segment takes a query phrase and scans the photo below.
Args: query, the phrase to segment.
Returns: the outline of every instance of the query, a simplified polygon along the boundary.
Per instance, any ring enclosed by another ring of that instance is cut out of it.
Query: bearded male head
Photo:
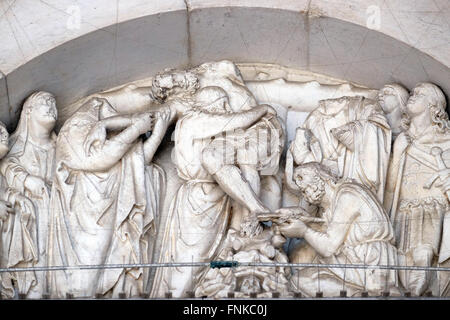
[[[294,176],[295,182],[299,188],[305,198],[309,203],[317,205],[321,203],[323,198],[325,194],[325,185],[328,183],[334,185],[338,180],[336,176],[324,166],[316,162],[310,162],[297,167],[294,172]]]

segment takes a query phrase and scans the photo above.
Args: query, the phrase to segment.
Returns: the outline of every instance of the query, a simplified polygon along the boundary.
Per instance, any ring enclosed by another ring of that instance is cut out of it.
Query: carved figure
[[[286,157],[286,183],[293,191],[298,188],[293,181],[292,176],[294,164],[300,164],[314,161],[322,163],[339,177],[345,179],[352,179],[366,186],[376,194],[378,198],[382,203],[391,147],[391,130],[384,114],[377,102],[360,97],[341,97],[343,98],[323,100],[319,103],[319,107],[310,114],[302,127],[297,130],[296,138],[291,144]]]
[[[47,237],[49,229],[49,209],[50,195],[54,170],[55,148],[56,135],[53,130],[57,119],[57,112],[55,98],[51,93],[41,91],[32,94],[25,102],[17,128],[10,138],[10,151],[2,161],[0,170],[4,177],[8,188],[6,193],[10,202],[14,203],[19,211],[13,222],[11,218],[3,234],[3,245],[8,257],[6,263],[7,267],[24,267],[47,266]],[[44,272],[27,272],[16,272],[14,276],[17,283],[17,292],[30,298],[40,298],[45,288]]]
[[[388,122],[390,126],[392,133],[392,140],[394,141],[397,136],[399,135],[402,130],[402,115],[405,111],[405,107],[409,96],[409,92],[405,88],[398,84],[392,83],[394,84],[388,84],[382,87],[379,91],[377,100],[385,114]]]
[[[450,226],[448,216],[449,212],[450,164],[450,127],[447,114],[445,110],[446,103],[444,94],[436,85],[429,83],[420,83],[414,88],[406,106],[406,112],[403,119],[408,128],[398,136],[394,143],[392,161],[390,165],[386,195],[384,204],[394,226],[399,254],[399,261],[400,265],[430,266],[447,262],[450,256]],[[401,270],[399,274],[402,285],[414,295],[421,295],[430,287],[432,273],[428,271],[417,271]],[[448,279],[445,275],[441,275],[441,290],[448,293]]]
[[[8,200],[8,195],[3,177],[0,175],[0,190],[1,194],[0,205],[0,228],[2,236],[0,239],[0,243],[1,257],[0,262],[2,266],[7,265],[8,255],[8,251],[6,247],[3,242],[3,239],[8,240],[8,225],[13,218],[15,212],[14,207]],[[9,149],[9,134],[4,124],[0,122],[0,160],[8,153]],[[4,273],[1,275],[2,287],[1,294],[5,295],[6,297],[11,298],[14,296],[14,290],[13,285],[11,281],[11,273]]]
[[[196,93],[194,103],[188,104],[175,100],[168,101],[168,107],[172,110],[173,120],[177,119],[174,136],[175,144],[173,152],[173,160],[177,168],[178,174],[184,181],[172,203],[164,236],[159,262],[201,262],[210,261],[215,255],[226,233],[230,212],[230,196],[256,213],[265,209],[256,196],[249,183],[242,177],[238,168],[232,165],[225,165],[212,173],[207,168],[211,168],[214,164],[210,162],[211,158],[204,155],[213,137],[219,135],[228,130],[246,129],[256,122],[269,111],[275,113],[269,106],[259,106],[247,111],[232,112],[225,91],[218,87],[205,87]],[[166,268],[157,270],[151,296],[162,297],[169,291],[176,297],[182,297],[194,289],[194,285],[206,268],[194,267],[189,270],[184,268]]]
[[[166,131],[170,114],[166,112],[158,113],[149,110],[149,105],[141,105],[141,99],[133,100],[136,105],[130,105],[129,111],[146,110],[148,111],[124,115],[124,106],[120,104],[120,95],[113,91],[111,100],[118,104],[113,107],[105,98],[91,98],[64,124],[58,136],[56,158],[56,171],[50,209],[52,215],[49,242],[49,264],[53,266],[63,266],[148,263],[150,243],[149,232],[158,213],[161,191],[164,187],[162,171],[156,166],[151,164],[153,156]],[[56,271],[48,273],[49,291],[52,297],[63,297],[68,293],[76,297],[93,297],[97,294],[108,297],[117,297],[119,293],[123,293],[128,297],[135,297],[145,292],[146,271],[140,268],[128,269],[104,269],[96,270]],[[140,136],[152,130],[150,137],[144,143]]]
[[[280,231],[284,236],[291,237],[304,238],[306,243],[299,247],[292,263],[348,264],[393,266],[397,264],[397,253],[394,243],[394,235],[392,226],[386,213],[374,193],[365,186],[353,181],[339,181],[335,175],[321,164],[312,162],[297,167],[294,172],[295,181],[307,201],[321,208],[320,219],[312,217],[300,207],[284,208],[278,210],[279,217],[270,218],[279,226]],[[395,270],[377,269],[312,268],[302,268],[292,277],[291,284],[307,296],[315,296],[316,292],[322,291],[325,296],[338,296],[344,287],[350,297],[359,294],[363,291],[368,291],[370,295],[380,295],[382,291],[388,291],[396,286],[397,275]]]

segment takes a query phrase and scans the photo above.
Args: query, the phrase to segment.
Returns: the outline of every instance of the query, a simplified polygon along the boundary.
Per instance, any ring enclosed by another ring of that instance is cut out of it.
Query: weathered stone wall
[[[91,1],[53,0],[8,0],[0,3],[0,36],[2,43],[0,54],[0,118],[11,130],[15,127],[23,99],[35,90],[46,90],[56,94],[61,109],[83,96],[127,82],[147,77],[167,67],[195,65],[205,61],[228,59],[238,62],[267,62],[321,73],[376,88],[388,82],[399,82],[410,88],[420,81],[431,81],[441,86],[448,96],[450,92],[450,55],[449,4],[446,0],[426,1],[397,0],[393,1],[345,1],[301,0],[297,1],[241,0],[214,1],[208,0],[178,0],[154,1],[134,0],[117,2],[106,0]],[[60,118],[63,122],[66,117],[63,113]]]

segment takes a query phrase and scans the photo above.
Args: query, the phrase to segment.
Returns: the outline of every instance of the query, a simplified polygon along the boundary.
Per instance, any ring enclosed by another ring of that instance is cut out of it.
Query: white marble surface
[[[347,1],[339,0],[327,1],[235,0],[217,1],[207,0],[133,1],[15,0],[0,1],[0,36],[2,43],[0,54],[0,70],[8,78],[9,110],[1,113],[0,119],[13,129],[18,117],[18,108],[25,97],[35,90],[53,91],[58,97],[58,105],[64,108],[87,94],[150,76],[157,71],[170,66],[182,67],[210,60],[230,59],[239,62],[268,62],[311,71],[377,88],[388,82],[398,82],[411,89],[417,82],[430,81],[439,85],[448,96],[450,92],[449,21],[448,1],[416,1],[398,0],[386,2],[379,0]],[[380,29],[367,29],[368,7],[377,5],[380,9]],[[67,24],[71,17],[67,10],[78,4],[80,10],[80,29],[67,28]],[[2,100],[2,107],[8,105],[7,100]]]
[[[450,193],[449,128],[445,97],[438,87],[430,83],[417,84],[411,94],[399,86],[386,85],[380,91],[309,72],[253,63],[254,73],[246,68],[244,78],[237,65],[229,61],[215,61],[182,70],[166,69],[153,76],[84,97],[67,109],[56,109],[57,96],[42,91],[32,94],[23,105],[19,125],[9,139],[10,150],[0,163],[3,180],[0,205],[0,217],[7,222],[1,247],[4,266],[71,266],[109,264],[229,261],[253,262],[340,263],[349,264],[434,266],[437,257],[441,267],[450,264],[450,229],[444,215],[448,210]],[[366,291],[373,297],[389,290],[391,295],[401,295],[404,289],[417,296],[430,289],[434,296],[449,296],[436,284],[434,275],[422,272],[413,277],[393,270],[379,270],[363,275],[347,271],[322,278],[319,289],[315,269],[304,269],[293,278],[289,276],[290,269],[240,268],[235,272],[199,266],[191,269],[177,268],[110,270],[55,270],[35,276],[28,273],[2,275],[2,295],[11,299],[15,292],[27,298],[41,298],[45,291],[53,298],[92,298],[141,297],[160,298],[170,292],[174,298],[190,296],[220,298],[233,291],[236,297],[256,296],[270,298],[275,291],[285,298],[296,292],[313,297],[320,290],[326,296],[338,296],[344,285],[350,297]],[[286,238],[302,238],[306,241],[282,251]],[[391,153],[391,129],[400,125],[405,130],[397,136]],[[403,110],[402,119],[385,114],[385,110]],[[410,229],[403,229],[402,219],[409,219],[416,214]],[[57,118],[63,113],[63,125],[59,132],[54,131]],[[96,36],[82,38],[87,52]],[[438,279],[448,288],[450,278],[441,273]],[[73,61],[67,61],[64,70],[76,69]],[[3,151],[7,150],[7,134],[2,134]],[[69,56],[56,52],[55,63]],[[52,67],[51,60],[42,59],[41,66]],[[70,84],[63,82],[60,87],[69,90]],[[57,89],[58,78],[49,83]],[[442,222],[436,225],[428,214]],[[127,34],[136,31],[135,22]],[[121,80],[111,76],[110,83]],[[425,209],[416,212],[416,204]]]
[[[197,64],[203,61],[225,58],[241,62],[253,62],[257,51],[258,61],[291,66],[295,65],[302,69],[307,68],[308,38],[305,28],[305,16],[295,12],[270,11],[260,8],[235,8],[224,7],[212,9],[193,10],[190,14],[190,33],[192,56],[192,63]]]
[[[119,23],[145,16],[172,11],[185,10],[185,4],[183,0],[171,0],[157,1],[135,0],[120,1],[102,0],[91,1],[87,0],[76,1],[72,0],[45,0],[41,1],[31,0],[20,0],[14,1],[6,0],[0,2],[0,34],[2,41],[2,48],[0,56],[0,69],[4,74],[8,74],[33,58],[66,42],[91,32]],[[80,10],[80,21],[79,28],[69,28],[71,14],[78,6]]]
[[[286,10],[301,13],[307,13],[312,17],[317,16],[332,17],[366,27],[368,14],[367,10],[368,6],[378,6],[380,10],[380,32],[420,49],[442,63],[448,65],[450,61],[450,34],[448,21],[450,17],[449,4],[447,0],[431,1],[418,1],[398,0],[386,2],[381,0],[353,0],[349,1],[339,0],[330,1],[318,0],[285,1],[277,0],[239,0],[214,1],[210,0],[181,0],[149,1],[141,0],[119,1],[99,0],[95,1],[51,0],[40,1],[30,0],[5,0],[0,3],[0,33],[4,50],[0,56],[0,70],[7,74],[31,59],[63,43],[85,34],[114,24],[157,13],[180,10],[186,10],[186,2],[190,10],[218,7],[254,7]],[[71,6],[80,6],[81,20],[79,29],[67,29],[67,23]]]
[[[212,0],[187,0],[191,10],[215,7],[258,7],[288,10],[303,13],[307,13],[312,17],[330,17],[349,22],[366,27],[368,15],[372,15],[369,6],[377,6],[380,10],[380,23],[378,31],[422,50],[431,56],[447,65],[450,61],[450,31],[448,21],[450,17],[450,6],[447,0],[432,1],[414,0],[415,1],[401,0],[388,1],[380,0],[313,0],[285,1],[277,0],[271,1],[249,0],[245,1],[235,0],[216,1]]]
[[[114,87],[127,82],[147,77],[171,66],[182,66],[188,63],[187,52],[186,12],[182,11],[176,11],[158,15],[147,16],[106,28],[86,35],[65,43],[34,59],[8,75],[8,82],[10,102],[16,112],[12,117],[13,123],[18,117],[18,108],[24,97],[37,89],[55,92],[58,97],[58,105],[62,108],[88,94]]]
[[[448,20],[450,19],[449,2],[444,0],[437,1],[409,0],[395,0],[391,1],[375,0],[337,0],[333,1],[319,0],[311,0],[311,9],[319,11],[321,15],[339,19],[354,23],[366,27],[368,13],[366,9],[370,6],[378,6],[380,9],[380,27],[378,31],[401,41],[413,47],[420,49],[444,64],[449,65],[450,59],[450,52],[449,48],[450,36]]]

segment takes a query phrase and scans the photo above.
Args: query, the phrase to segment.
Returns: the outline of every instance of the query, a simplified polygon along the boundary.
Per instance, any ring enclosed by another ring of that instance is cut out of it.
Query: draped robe
[[[297,158],[320,162],[328,167],[343,179],[352,179],[366,186],[377,195],[381,203],[383,198],[391,146],[391,130],[380,106],[372,100],[361,97],[347,97],[348,101],[346,106],[338,110],[331,104],[322,104],[309,115],[302,128],[308,129],[319,142],[321,151],[318,155],[310,150],[305,149],[303,155],[297,155]],[[329,131],[348,124],[349,131],[347,135],[352,137],[352,148],[337,140]]]
[[[119,114],[109,105],[104,103],[100,109],[87,103],[66,122],[60,131],[57,142],[56,169],[51,201],[51,224],[52,228],[49,239],[49,264],[53,266],[70,266],[149,263],[151,254],[150,230],[154,223],[159,209],[161,190],[164,184],[164,175],[161,169],[155,165],[146,165],[144,160],[143,143],[139,139],[131,145],[127,153],[114,165],[105,171],[87,170],[80,169],[77,165],[87,157],[83,144],[91,128],[102,118],[101,113],[107,113],[111,116]],[[76,297],[92,297],[97,294],[116,297],[122,291],[128,298],[144,293],[149,270],[141,268],[124,268],[56,271],[48,273],[48,283],[51,296],[60,298],[69,293]]]
[[[228,223],[230,212],[230,198],[219,186],[200,162],[202,150],[211,143],[209,139],[192,139],[189,135],[190,127],[195,124],[195,118],[199,112],[193,111],[186,115],[177,122],[174,134],[175,140],[175,146],[172,152],[172,159],[177,168],[178,176],[185,181],[179,188],[171,204],[164,232],[159,263],[184,262],[190,263],[195,262],[209,262],[215,255],[219,246],[223,241]],[[171,292],[174,297],[185,297],[188,291],[193,291],[195,283],[208,268],[202,267],[163,267],[157,269],[152,290],[151,297],[164,298],[166,293]]]
[[[37,197],[24,187],[24,182],[28,175],[38,176],[44,180],[49,191],[51,187],[54,169],[56,135],[52,133],[50,145],[45,146],[39,145],[33,142],[29,136],[26,124],[17,126],[24,130],[11,138],[11,150],[3,160],[1,166],[1,172],[6,183],[5,198],[15,206],[16,214],[10,215],[3,225],[2,238],[4,256],[1,263],[7,267],[42,267],[47,265],[47,244],[49,208],[50,198],[45,194],[41,197]],[[15,272],[13,277],[17,282],[18,293],[26,295],[30,298],[41,298],[45,285],[44,272]],[[25,197],[31,201],[32,205],[22,210],[15,201],[19,195]],[[10,275],[6,275],[3,284],[6,289],[12,289],[8,279]]]
[[[335,253],[327,257],[315,255],[312,261],[293,260],[294,263],[343,264],[376,265],[397,265],[397,251],[395,245],[394,232],[388,216],[381,204],[373,193],[365,186],[355,183],[342,183],[338,185],[330,207],[323,212],[326,229],[334,228],[343,221],[347,222],[349,226],[346,232],[343,242],[338,248]],[[397,270],[377,269],[347,269],[330,267],[318,269],[314,268],[307,268],[299,269],[296,275],[291,280],[292,284],[308,296],[314,296],[316,291],[323,290],[325,296],[339,296],[339,291],[345,288],[350,296],[355,296],[365,290],[372,295],[379,295],[382,291],[394,288],[397,284]],[[350,222],[345,215],[349,198],[352,202],[351,206],[359,208],[358,213]],[[313,249],[307,243],[301,250],[310,250]]]
[[[433,264],[437,263],[447,267],[450,263],[450,208],[449,200],[437,185],[438,180],[431,184],[433,177],[438,179],[437,174],[439,169],[436,157],[431,154],[431,149],[438,146],[443,152],[441,156],[446,167],[450,168],[450,138],[448,133],[439,133],[431,126],[409,144],[400,136],[406,133],[401,133],[394,144],[393,157],[389,169],[389,179],[387,185],[384,205],[393,224],[400,257],[409,255],[417,248],[428,245],[437,259]],[[439,282],[442,295],[450,295],[450,278],[444,271],[437,275],[442,278]],[[399,271],[401,281],[407,287],[410,277],[411,271]]]

